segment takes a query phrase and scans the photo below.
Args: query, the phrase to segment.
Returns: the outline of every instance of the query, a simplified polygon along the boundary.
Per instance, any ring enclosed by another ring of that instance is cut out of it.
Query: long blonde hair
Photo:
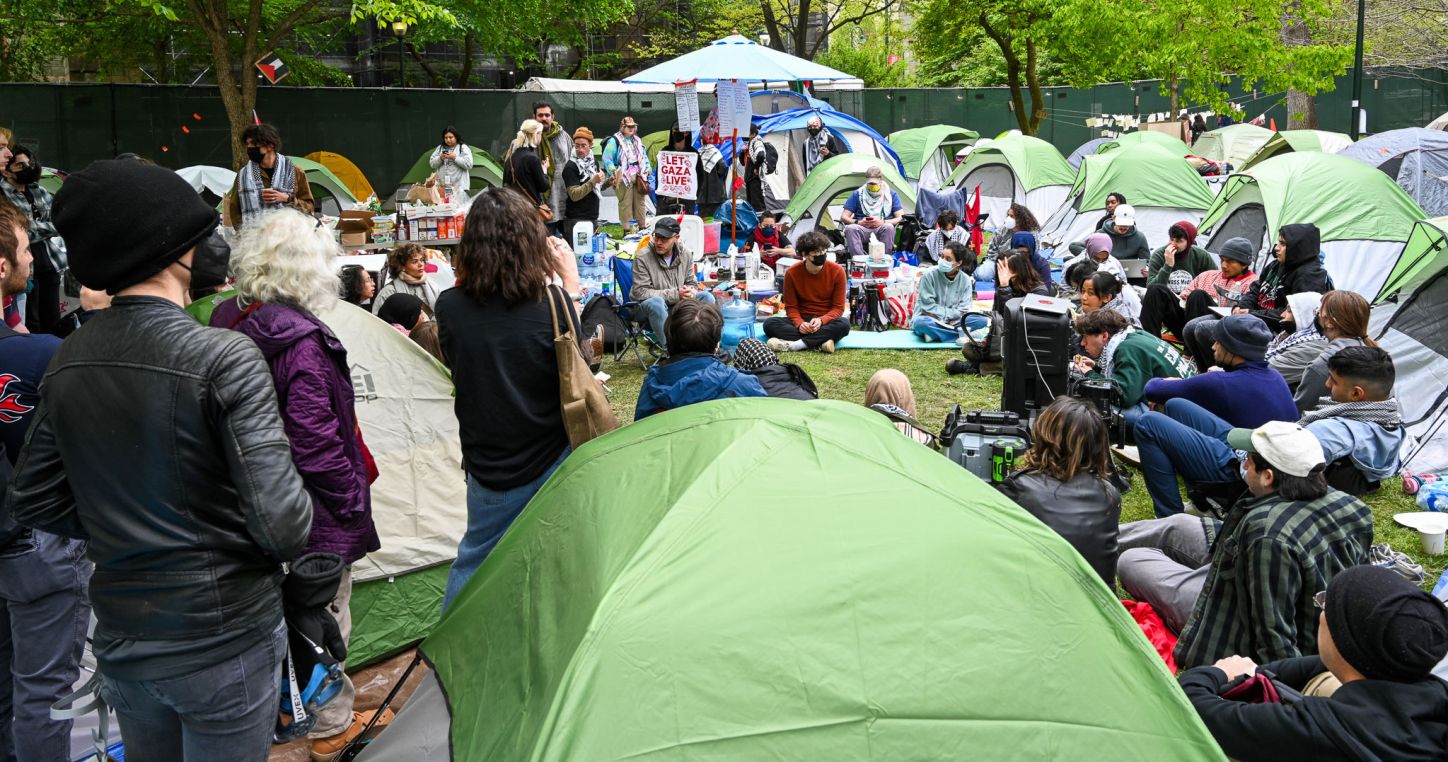
[[[521,147],[536,147],[541,143],[542,135],[542,126],[540,122],[530,118],[523,121],[514,139],[510,144],[508,154]]]
[[[339,300],[340,280],[334,268],[340,249],[328,230],[317,225],[315,220],[294,209],[284,208],[267,214],[242,228],[230,264],[242,303],[282,303],[294,306],[315,314],[327,310]]]

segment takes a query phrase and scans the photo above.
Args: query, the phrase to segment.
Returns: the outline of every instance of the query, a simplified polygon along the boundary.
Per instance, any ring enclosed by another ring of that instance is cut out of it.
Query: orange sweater
[[[847,277],[844,268],[835,262],[827,261],[823,269],[817,274],[810,274],[803,262],[794,265],[786,272],[783,298],[787,316],[793,324],[797,326],[809,319],[818,317],[823,325],[842,317],[846,308]]]

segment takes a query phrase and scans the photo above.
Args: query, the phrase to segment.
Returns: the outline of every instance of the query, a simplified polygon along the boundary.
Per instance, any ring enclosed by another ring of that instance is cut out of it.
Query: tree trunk
[[[463,62],[458,77],[457,88],[468,88],[474,65],[474,49],[476,41],[475,32],[469,31],[465,35],[463,49]]]
[[[802,58],[812,59],[812,55],[807,49],[808,34],[811,4],[811,0],[799,0],[798,13],[793,31],[793,49],[790,53]]]
[[[1022,91],[1021,74],[1021,63],[1013,48],[1012,38],[1006,32],[998,32],[990,23],[986,14],[982,13],[980,17],[980,23],[983,30],[997,45],[1006,64],[1006,71],[1013,112],[1023,133],[1032,134],[1029,122],[1029,116],[1026,112]]]
[[[1039,82],[1037,49],[1034,40],[1028,37],[1026,41],[1027,57],[1025,73],[1032,101],[1032,109],[1029,120],[1029,130],[1022,130],[1028,135],[1037,136],[1041,124],[1048,115],[1048,111],[1045,107],[1045,98]]]
[[[1315,97],[1304,92],[1289,89],[1287,98],[1288,117],[1286,129],[1314,129],[1318,126],[1315,105]],[[1295,0],[1290,5],[1290,9],[1285,20],[1281,35],[1284,43],[1292,48],[1312,44],[1311,32],[1301,18],[1301,0]]]
[[[761,4],[761,8],[765,26],[770,38],[770,48],[783,51],[783,45],[784,39],[777,19],[772,6],[768,0],[764,0]]]
[[[1179,115],[1181,104],[1181,82],[1179,78],[1176,74],[1172,74],[1167,80],[1170,99],[1170,114],[1172,119],[1179,119]],[[1189,142],[1188,138],[1183,138],[1184,142]]]

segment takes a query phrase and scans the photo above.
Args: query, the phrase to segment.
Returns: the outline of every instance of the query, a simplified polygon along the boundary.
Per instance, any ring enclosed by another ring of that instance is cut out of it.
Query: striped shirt
[[[1183,670],[1210,664],[1229,655],[1245,655],[1260,663],[1315,653],[1318,613],[1311,599],[1341,570],[1366,562],[1373,536],[1372,513],[1364,503],[1342,492],[1332,490],[1315,501],[1286,501],[1275,493],[1238,503],[1224,522],[1204,519],[1213,562],[1202,592],[1180,634],[1174,656]]]

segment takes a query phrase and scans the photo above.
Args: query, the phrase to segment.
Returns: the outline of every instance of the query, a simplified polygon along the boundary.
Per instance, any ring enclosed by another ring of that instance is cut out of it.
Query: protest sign
[[[752,111],[747,83],[739,80],[722,80],[717,82],[715,91],[720,125],[720,136],[731,136],[736,129],[739,136],[747,136],[750,128]]]
[[[699,108],[696,81],[675,84],[676,119],[680,130],[688,133],[692,136],[699,131]]]
[[[657,195],[692,200],[697,197],[697,180],[695,172],[697,154],[681,152],[663,151],[658,154],[658,186],[656,190]]]

